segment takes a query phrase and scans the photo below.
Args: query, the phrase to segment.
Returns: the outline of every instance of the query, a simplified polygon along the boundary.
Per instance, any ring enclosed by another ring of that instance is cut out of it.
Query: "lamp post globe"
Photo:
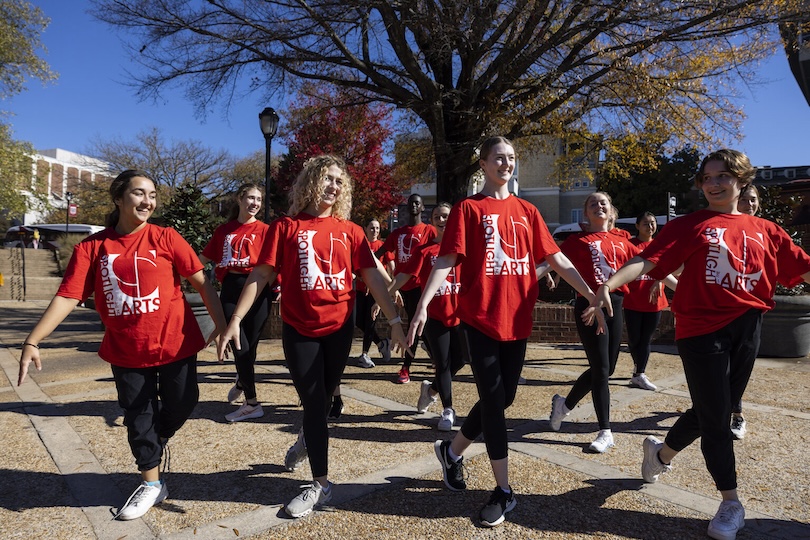
[[[279,117],[275,110],[271,107],[266,107],[259,115],[260,128],[264,136],[265,140],[266,159],[265,162],[265,192],[263,204],[264,206],[264,219],[265,223],[269,222],[269,211],[270,201],[269,190],[271,179],[271,152],[272,138],[276,135],[279,121]]]

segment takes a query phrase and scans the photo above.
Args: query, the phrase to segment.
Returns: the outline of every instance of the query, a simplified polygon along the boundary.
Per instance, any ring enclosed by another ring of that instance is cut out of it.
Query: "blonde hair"
[[[329,168],[334,165],[341,169],[341,179],[343,183],[338,197],[332,209],[332,216],[339,219],[349,219],[352,205],[352,190],[353,182],[347,171],[345,161],[333,155],[320,155],[308,159],[292,187],[292,202],[290,206],[290,215],[295,215],[302,211],[312,202],[320,201],[324,192],[323,179]]]

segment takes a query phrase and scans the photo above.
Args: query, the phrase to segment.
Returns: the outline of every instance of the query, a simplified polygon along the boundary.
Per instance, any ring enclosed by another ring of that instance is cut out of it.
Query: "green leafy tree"
[[[464,196],[476,165],[475,150],[485,137],[496,132],[514,139],[536,135],[559,137],[577,131],[598,133],[602,139],[657,129],[677,147],[687,143],[711,147],[739,136],[743,114],[735,100],[754,76],[757,61],[772,53],[781,42],[775,24],[803,18],[807,0],[679,0],[647,1],[425,0],[293,0],[178,2],[146,2],[142,0],[94,0],[94,15],[117,28],[143,70],[137,74],[139,97],[156,99],[163,88],[182,85],[202,116],[218,103],[227,105],[247,91],[257,91],[266,102],[307,82],[320,81],[354,93],[357,100],[397,106],[410,133],[425,127],[430,135],[439,199],[454,201]]]
[[[50,23],[40,9],[23,0],[0,0],[0,100],[6,100],[26,90],[26,80],[36,79],[45,83],[57,77],[50,71],[47,63],[37,53],[44,50],[40,40],[40,35]],[[14,140],[12,126],[8,123],[0,120],[0,208],[6,216],[20,216],[28,210],[29,200],[27,193],[35,194],[37,189],[43,187],[37,179],[31,179],[31,155],[35,152],[29,143]],[[36,204],[44,204],[44,198],[40,196]],[[0,118],[7,114],[0,110]]]
[[[176,188],[173,195],[168,204],[164,205],[161,216],[167,226],[172,227],[181,234],[197,253],[200,253],[211,237],[214,229],[218,223],[211,215],[209,202],[200,188],[192,184],[185,184]]]
[[[624,147],[619,151],[606,153],[605,161],[601,164],[596,182],[597,188],[610,194],[614,204],[622,217],[634,217],[647,210],[657,215],[666,214],[668,204],[667,193],[676,198],[675,213],[686,213],[696,210],[700,204],[693,189],[693,177],[699,165],[701,157],[696,149],[689,147],[679,150],[670,157],[646,148],[642,150]],[[638,140],[624,141],[631,147],[637,145]],[[639,156],[651,156],[640,159]]]

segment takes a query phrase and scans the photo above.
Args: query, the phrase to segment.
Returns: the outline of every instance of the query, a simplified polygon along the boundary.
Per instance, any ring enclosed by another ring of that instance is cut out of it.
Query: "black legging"
[[[403,300],[404,308],[408,318],[408,324],[410,324],[415,315],[416,309],[421,296],[421,288],[417,287],[406,291],[399,290]],[[419,335],[416,335],[413,343],[409,350],[411,354],[410,355],[406,353],[404,359],[403,366],[409,370],[416,352],[419,339]]]
[[[700,436],[701,448],[708,469],[719,491],[735,489],[737,485],[736,468],[732,434],[730,430],[729,420],[732,404],[738,402],[744,393],[753,369],[760,342],[762,313],[755,309],[751,309],[721,329],[709,334],[680,339],[675,342],[682,361],[692,403],[691,407],[680,416],[668,433],[665,439],[666,444],[675,451],[682,451]]]
[[[574,315],[578,332],[590,366],[577,380],[566,398],[565,404],[568,409],[573,409],[581,399],[591,392],[600,430],[610,428],[610,407],[609,378],[615,370],[622,338],[622,295],[610,294],[614,315],[611,319],[605,315],[606,328],[604,334],[596,334],[597,324],[587,326],[581,319],[582,312],[589,306],[589,301],[583,297],[578,297],[575,304]]]
[[[465,341],[461,334],[460,326],[447,327],[436,319],[428,318],[425,328],[425,338],[433,355],[432,357],[435,363],[435,376],[430,388],[439,393],[444,409],[453,407],[452,398],[452,377],[465,365],[468,355],[465,349]]]
[[[461,328],[470,356],[470,361],[480,399],[473,407],[461,427],[461,432],[466,439],[473,440],[483,433],[488,455],[491,460],[505,459],[508,455],[507,433],[505,417],[505,411],[514,401],[525,357],[527,340],[505,341],[498,341],[462,322]]]
[[[651,343],[652,337],[659,324],[661,317],[661,311],[649,312],[636,311],[624,308],[624,315],[628,338],[628,345],[634,364],[634,375],[645,372],[648,362],[651,350]]]
[[[240,327],[240,344],[241,350],[237,351],[232,347],[236,369],[238,376],[238,385],[244,390],[245,398],[249,400],[256,399],[257,395],[255,380],[255,363],[260,336],[268,316],[274,294],[268,286],[264,287],[259,296],[241,322]],[[233,314],[240,295],[249,274],[227,273],[223,281],[220,299],[226,320],[230,320]]]
[[[326,476],[328,472],[328,436],[327,413],[331,403],[331,397],[340,382],[351,347],[354,331],[351,316],[338,331],[326,336],[316,338],[302,335],[287,323],[283,323],[282,332],[283,348],[293,383],[303,406],[303,431],[312,473],[314,478]]]
[[[379,344],[381,339],[376,330],[375,322],[372,316],[372,308],[375,302],[373,296],[364,291],[357,291],[355,301],[355,323],[356,327],[363,331],[363,345],[362,352],[366,353],[370,350],[371,343]]]

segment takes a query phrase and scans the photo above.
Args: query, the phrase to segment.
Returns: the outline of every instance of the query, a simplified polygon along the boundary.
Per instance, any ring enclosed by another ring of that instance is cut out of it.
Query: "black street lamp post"
[[[66,208],[66,222],[65,233],[68,234],[69,230],[69,224],[70,210],[71,202],[73,198],[72,192],[68,191],[65,192]]]
[[[265,177],[265,194],[263,203],[264,207],[264,218],[265,224],[269,222],[270,193],[269,191],[271,179],[271,149],[272,139],[277,132],[279,120],[279,116],[273,108],[267,107],[259,114],[260,128],[265,138],[266,148]]]

